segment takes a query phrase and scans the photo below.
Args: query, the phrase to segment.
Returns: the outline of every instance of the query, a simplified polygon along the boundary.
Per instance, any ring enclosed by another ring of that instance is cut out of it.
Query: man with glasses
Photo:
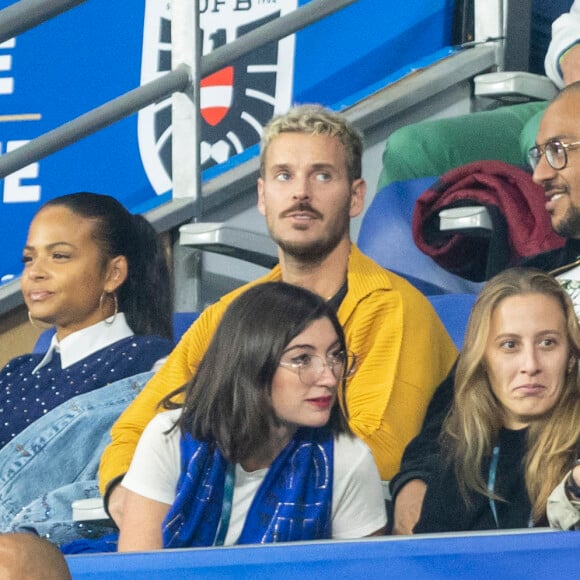
[[[346,400],[351,429],[371,448],[382,479],[386,480],[396,473],[404,447],[418,431],[435,388],[448,373],[456,357],[456,349],[427,299],[405,280],[387,271],[360,252],[350,239],[349,221],[363,210],[366,185],[361,175],[362,140],[359,134],[342,116],[316,105],[304,105],[274,119],[266,126],[262,140],[260,177],[258,181],[258,209],[265,217],[270,234],[279,247],[279,264],[270,274],[253,283],[280,280],[306,288],[326,298],[335,309],[345,332],[349,349],[357,355],[357,370],[347,385]],[[159,408],[160,400],[191,378],[228,304],[249,286],[245,286],[230,293],[204,311],[157,373],[112,429],[112,442],[103,455],[100,472],[101,491],[107,494],[109,511],[118,524],[122,518],[123,490],[118,484],[128,467],[141,432]],[[315,367],[302,373],[317,372]]]
[[[536,267],[553,273],[573,299],[577,313],[580,317],[580,81],[566,86],[550,104],[542,118],[536,140],[537,145],[529,150],[528,158],[533,171],[533,180],[544,188],[546,199],[546,209],[550,215],[553,230],[567,240],[563,248],[540,254],[526,260],[525,265]]]

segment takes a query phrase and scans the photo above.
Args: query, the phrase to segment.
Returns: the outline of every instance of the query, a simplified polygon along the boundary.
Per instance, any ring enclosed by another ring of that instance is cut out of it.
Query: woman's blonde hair
[[[519,268],[512,268],[497,275],[488,282],[478,297],[469,319],[463,348],[458,360],[455,382],[454,404],[443,426],[442,441],[448,460],[453,463],[461,492],[468,505],[470,491],[501,499],[488,490],[482,474],[483,458],[491,455],[502,425],[502,412],[500,404],[493,394],[485,368],[484,357],[492,315],[500,303],[508,297],[530,294],[540,294],[552,297],[560,304],[565,318],[570,362],[560,397],[550,413],[530,425],[527,436],[527,450],[525,462],[525,477],[528,494],[531,502],[534,522],[539,523],[545,520],[547,498],[572,465],[577,453],[577,442],[580,431],[580,391],[578,385],[578,360],[580,353],[580,330],[571,299],[552,276],[538,270]]]

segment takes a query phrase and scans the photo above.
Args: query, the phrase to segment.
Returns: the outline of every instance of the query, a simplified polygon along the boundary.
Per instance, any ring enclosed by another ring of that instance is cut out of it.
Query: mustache
[[[554,183],[544,186],[544,190],[546,197],[551,197],[557,194],[565,194],[569,193],[567,187],[560,186]]]
[[[322,219],[322,215],[319,211],[314,209],[308,202],[299,202],[288,209],[281,213],[281,217],[286,217],[292,213],[301,212],[307,212],[313,214],[316,218]]]
[[[548,191],[552,189],[562,189],[562,185],[559,185],[559,181],[557,177],[554,177],[549,179],[543,180],[540,184],[540,186],[546,191]]]

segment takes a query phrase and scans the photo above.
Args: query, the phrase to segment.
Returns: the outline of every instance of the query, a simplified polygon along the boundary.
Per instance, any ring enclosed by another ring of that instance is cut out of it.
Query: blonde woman
[[[519,528],[546,524],[546,504],[549,495],[574,463],[580,422],[580,402],[578,382],[578,358],[580,351],[580,331],[571,301],[554,278],[540,271],[516,268],[502,272],[487,283],[477,300],[469,321],[464,348],[459,358],[455,382],[454,402],[441,434],[442,451],[441,471],[429,481],[420,519],[414,532],[432,532]]]

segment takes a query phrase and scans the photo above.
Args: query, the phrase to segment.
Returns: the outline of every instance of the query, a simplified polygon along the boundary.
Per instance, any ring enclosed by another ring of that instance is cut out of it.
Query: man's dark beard
[[[560,222],[553,228],[556,233],[563,237],[570,238],[577,238],[580,234],[580,208],[571,205]]]
[[[342,217],[343,227],[334,229],[330,234],[329,238],[313,242],[297,243],[284,241],[271,234],[274,241],[283,252],[289,256],[304,262],[317,262],[321,261],[329,255],[338,245],[349,230],[350,217],[348,212],[348,208],[344,208],[344,214]],[[300,204],[296,207],[288,211],[296,210],[317,212],[311,208],[309,204]]]
[[[275,239],[274,240],[284,253],[296,259],[306,262],[320,262],[332,252],[343,238],[343,233],[327,239],[307,244],[293,243]]]

